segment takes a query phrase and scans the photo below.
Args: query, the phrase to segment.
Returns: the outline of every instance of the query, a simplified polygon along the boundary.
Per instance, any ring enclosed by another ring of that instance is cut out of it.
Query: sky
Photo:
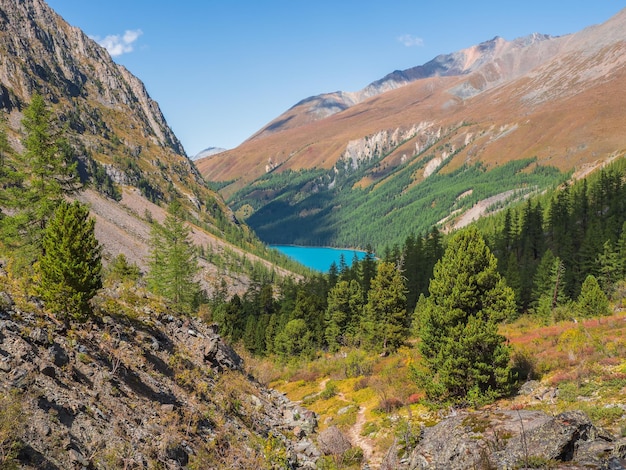
[[[356,91],[391,72],[421,65],[439,55],[453,52],[499,36],[509,40],[536,32],[556,36],[577,32],[588,26],[604,22],[624,7],[613,1],[509,1],[338,0],[98,0],[47,0],[48,4],[67,21],[106,47],[117,63],[123,65],[144,82],[151,97],[158,102],[167,121],[191,157],[207,147],[234,148],[265,125],[304,98],[332,91]]]

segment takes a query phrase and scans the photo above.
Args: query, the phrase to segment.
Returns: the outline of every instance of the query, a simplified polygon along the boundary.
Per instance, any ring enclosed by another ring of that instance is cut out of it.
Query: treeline
[[[345,260],[324,275],[314,275],[299,283],[288,279],[277,285],[257,282],[242,296],[214,303],[214,319],[222,325],[222,333],[235,342],[240,341],[255,354],[276,354],[283,357],[314,354],[318,350],[335,350],[342,346],[364,347],[379,351],[392,351],[408,337],[421,295],[428,299],[435,266],[445,252],[447,241],[435,227],[428,234],[408,236],[402,245],[387,247],[377,260],[369,246],[367,256],[361,261],[354,259],[349,267]],[[507,321],[524,314],[540,315],[545,321],[607,313],[608,305],[579,310],[581,294],[588,295],[594,281],[604,296],[610,298],[626,274],[626,205],[625,164],[622,160],[602,170],[592,177],[571,185],[567,184],[543,196],[532,198],[481,223],[480,232],[490,250],[496,257],[498,273],[512,290],[515,308],[505,316]]]
[[[339,164],[324,174],[318,170],[275,172],[266,175],[233,195],[229,202],[234,208],[251,207],[256,211],[246,220],[261,239],[274,244],[293,244],[323,246],[364,246],[369,242],[378,253],[389,243],[400,243],[412,234],[423,233],[454,211],[468,209],[479,201],[509,191],[510,199],[519,200],[525,195],[536,193],[560,183],[568,177],[555,168],[538,165],[536,159],[516,160],[488,168],[481,164],[465,165],[447,172],[444,164],[427,178],[422,178],[423,168],[435,156],[427,150],[412,160],[393,169],[373,185],[369,179],[368,169],[373,172],[376,164],[347,173]]]

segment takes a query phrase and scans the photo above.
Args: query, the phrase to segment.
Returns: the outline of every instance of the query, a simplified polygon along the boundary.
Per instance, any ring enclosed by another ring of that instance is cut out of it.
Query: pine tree
[[[406,312],[406,297],[404,280],[396,266],[392,263],[383,261],[378,264],[377,273],[372,282],[368,297],[368,302],[366,306],[366,341],[372,349],[386,353],[393,352],[401,346],[407,338],[411,321]]]
[[[173,208],[171,212],[167,215],[162,226],[157,222],[152,226],[151,243],[152,248],[147,279],[148,287],[151,291],[160,295],[171,302],[176,307],[187,313],[191,311],[200,289],[194,278],[198,270],[197,256],[189,237],[190,229],[177,215],[177,209]]]
[[[609,302],[606,296],[600,287],[595,277],[589,274],[582,285],[581,292],[576,303],[576,309],[579,314],[584,317],[599,316],[605,316],[610,314]]]
[[[17,250],[15,258],[18,259],[18,269],[25,268],[34,262],[41,253],[43,232],[47,222],[65,197],[77,191],[80,185],[75,158],[69,145],[63,136],[63,131],[40,95],[35,94],[30,104],[24,111],[23,126],[26,135],[22,141],[24,152],[13,159],[11,166],[4,164],[5,177],[9,177],[10,182],[3,192],[1,204],[12,209],[12,215],[2,220],[2,239],[10,247]]]
[[[497,325],[501,320],[512,317],[515,313],[514,291],[507,287],[497,270],[497,261],[475,227],[471,227],[456,234],[451,240],[442,258],[436,265],[429,289],[430,295],[418,311],[421,338],[420,349],[426,366],[427,388],[430,397],[439,400],[463,401],[469,395],[476,397],[482,395],[491,398],[507,392],[510,381],[509,350],[505,338],[498,333]]]
[[[40,282],[37,289],[47,309],[67,320],[71,319],[84,320],[90,312],[89,301],[102,285],[101,249],[94,233],[95,220],[89,217],[89,211],[86,206],[77,202],[72,203],[62,202],[46,227],[43,238],[43,253],[39,260],[38,267]]]
[[[353,280],[349,282],[345,281],[339,281],[333,289],[328,293],[328,304],[326,314],[326,323],[325,338],[331,352],[337,351],[340,347],[348,343],[348,338],[354,338],[357,333],[353,329],[363,307],[361,287],[357,281]]]

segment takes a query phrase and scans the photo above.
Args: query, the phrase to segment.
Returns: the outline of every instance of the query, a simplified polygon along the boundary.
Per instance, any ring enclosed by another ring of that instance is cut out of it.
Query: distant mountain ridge
[[[432,77],[458,76],[470,74],[486,64],[503,59],[508,55],[518,53],[522,49],[536,43],[553,39],[552,36],[535,33],[530,35],[510,41],[497,37],[466,49],[453,53],[439,55],[427,63],[404,70],[397,70],[355,92],[340,91],[313,96],[302,100],[251,137],[253,139],[296,126],[300,121],[296,118],[303,113],[307,118],[307,122],[321,119],[342,111],[373,97],[404,86],[414,81]]]
[[[626,66],[626,9],[602,24],[591,26],[577,33],[556,37],[537,33],[508,42],[498,37],[455,53],[439,56],[426,64],[401,72],[394,72],[356,93],[339,92],[304,99],[236,148],[221,154],[219,158],[207,157],[196,162],[201,173],[213,180],[225,183],[220,190],[233,209],[247,219],[266,242],[282,242],[296,228],[309,227],[295,238],[299,244],[346,244],[362,247],[363,241],[347,227],[360,222],[353,218],[354,212],[380,212],[376,194],[390,193],[385,198],[397,202],[381,213],[393,213],[391,233],[400,233],[407,225],[403,210],[416,205],[414,192],[433,175],[446,175],[480,164],[486,172],[515,161],[533,159],[541,167],[555,167],[563,172],[585,172],[609,159],[623,155],[626,148],[625,84]],[[453,226],[479,197],[473,182],[458,193],[473,196],[444,204],[435,198],[419,210],[419,223],[414,228],[440,223]],[[485,200],[520,188],[509,186],[484,195]],[[353,207],[356,190],[368,192],[368,199]],[[295,171],[290,180],[302,183],[298,189],[279,175]],[[439,219],[430,210],[436,206]],[[311,227],[321,227],[318,234]]]
[[[227,151],[227,149],[216,147],[208,147],[190,158],[193,160],[197,160],[206,157],[219,154],[220,153]]]

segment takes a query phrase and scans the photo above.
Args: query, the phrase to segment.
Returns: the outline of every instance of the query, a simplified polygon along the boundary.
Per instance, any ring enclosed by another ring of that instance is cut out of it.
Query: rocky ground
[[[82,325],[65,325],[45,316],[38,307],[0,291],[0,398],[20,411],[8,417],[8,408],[0,411],[0,429],[8,430],[9,437],[0,433],[0,465],[3,469],[2,451],[11,447],[10,438],[16,443],[18,468],[34,469],[201,468],[261,468],[269,462],[288,468],[315,468],[315,461],[320,454],[314,442],[317,417],[279,393],[262,387],[243,372],[241,359],[218,335],[215,328],[195,319],[183,318],[161,308],[154,308],[150,298],[137,294],[135,315],[115,314],[111,298],[100,305],[100,316]],[[7,427],[1,420],[14,419]]]
[[[558,389],[544,386],[539,381],[529,381],[521,389],[515,403],[509,409],[493,405],[477,411],[451,410],[450,414],[433,426],[422,428],[417,444],[408,455],[399,456],[393,447],[383,461],[381,469],[414,470],[430,469],[434,470],[489,469],[525,469],[538,468],[618,470],[626,468],[626,438],[616,436],[594,424],[584,412],[575,410],[552,414],[540,410],[526,409],[522,403],[547,400],[553,403],[558,399]]]

